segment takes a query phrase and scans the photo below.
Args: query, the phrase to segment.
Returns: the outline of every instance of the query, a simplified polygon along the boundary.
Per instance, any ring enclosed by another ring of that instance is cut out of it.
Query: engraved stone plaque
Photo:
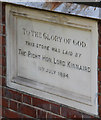
[[[51,13],[35,10],[31,10],[26,8],[22,8],[18,9],[17,7],[13,7],[7,6],[7,44],[7,51],[9,55],[7,60],[8,66],[8,86],[13,87],[19,90],[22,90],[29,93],[34,94],[38,96],[64,104],[68,105],[73,107],[90,113],[97,114],[97,100],[96,96],[97,92],[97,44],[98,40],[97,25],[96,21],[78,17],[65,15],[60,15],[55,13]]]

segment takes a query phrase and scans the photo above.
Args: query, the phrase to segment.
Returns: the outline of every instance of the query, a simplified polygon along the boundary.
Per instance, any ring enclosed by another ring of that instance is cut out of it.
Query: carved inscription
[[[20,48],[18,53],[20,54],[20,55],[29,57],[35,59],[40,59],[42,61],[50,63],[57,65],[58,65],[71,68],[74,69],[83,71],[87,72],[91,72],[91,68],[88,66],[83,66],[79,64],[73,63],[70,61],[65,61],[62,59],[57,59],[53,57],[53,58],[48,57],[44,55],[37,54],[30,52],[32,51],[26,51],[21,49]],[[81,54],[77,53],[75,54],[78,54],[74,56],[76,57],[77,55],[79,58]]]
[[[47,62],[47,63],[61,66],[69,68],[78,70],[86,72],[91,72],[91,70],[90,66],[82,65],[75,63],[71,62],[73,61],[67,61],[69,60],[66,61],[61,58],[62,59],[58,59],[54,57],[49,57],[45,55],[41,54],[37,54],[32,51],[27,51],[21,48],[19,49],[18,50],[18,54],[24,56],[35,59],[39,59],[41,61]],[[60,36],[55,35],[51,35],[47,33],[43,32],[44,33],[37,31],[31,30],[27,30],[27,28],[22,28],[23,34],[25,37],[29,37],[29,36],[33,38],[33,39],[35,38],[39,38],[41,42],[41,39],[49,41],[55,42],[59,43],[58,42],[62,44],[66,44],[68,45],[72,44],[72,46],[83,47],[81,48],[86,49],[87,45],[88,44],[83,41],[76,40],[69,38],[64,38]],[[38,49],[46,51],[48,51],[58,54],[62,54],[66,56],[75,57],[77,57],[79,60],[81,56],[82,58],[82,53],[74,52],[70,50],[62,49],[55,47],[47,45],[42,44],[38,42],[30,41],[25,41],[25,46],[33,47],[37,50]],[[61,77],[67,78],[70,76],[66,73],[62,73],[62,71],[60,72],[53,70],[42,67],[44,66],[39,66],[38,69],[39,71],[49,73],[47,74],[59,75]]]
[[[20,18],[18,24],[19,32],[17,33],[18,43],[17,53],[18,55],[18,76],[24,77],[30,79],[47,84],[58,87],[61,87],[61,84],[63,84],[62,89],[66,89],[70,91],[76,92],[80,94],[85,93],[83,94],[89,96],[90,94],[90,87],[87,87],[87,84],[90,84],[90,77],[92,70],[90,62],[90,58],[91,44],[89,43],[90,35],[90,31],[86,31],[85,29],[81,29],[69,27],[68,26],[66,27],[57,25],[55,29],[53,25],[47,23],[35,21],[28,22],[25,18],[21,24],[22,18],[20,21]],[[85,92],[83,88],[81,91],[77,89],[78,83],[82,84],[79,86],[82,88],[86,86],[86,88]]]
[[[67,44],[72,44],[76,46],[82,47],[84,47],[82,48],[87,47],[87,44],[83,41],[77,41],[70,38],[66,38],[51,34],[51,35],[48,33],[42,32],[44,33],[37,31],[31,30],[27,30],[27,28],[22,28],[23,32],[23,34],[29,36],[42,39],[43,38],[45,40],[49,41],[62,43]],[[29,43],[31,42],[26,41],[26,44],[33,46],[35,46],[34,43]],[[38,46],[36,45],[41,46],[40,44],[35,45]]]

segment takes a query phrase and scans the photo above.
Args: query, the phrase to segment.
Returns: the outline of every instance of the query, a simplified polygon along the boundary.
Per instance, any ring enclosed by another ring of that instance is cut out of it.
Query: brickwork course
[[[86,118],[95,119],[93,120],[101,119],[101,21],[98,21],[99,42],[98,51],[99,51],[98,62],[98,97],[99,111],[99,115],[97,116],[90,115],[82,112],[73,108],[60,104],[57,103],[52,101],[48,101],[44,99],[36,97],[37,96],[32,95],[7,87],[6,82],[6,35],[5,10],[5,5],[7,4],[1,3],[0,4],[0,118],[14,118],[12,119],[19,118],[35,118],[37,119],[35,120],[44,118],[47,120],[50,118],[62,119],[77,119],[82,120]]]

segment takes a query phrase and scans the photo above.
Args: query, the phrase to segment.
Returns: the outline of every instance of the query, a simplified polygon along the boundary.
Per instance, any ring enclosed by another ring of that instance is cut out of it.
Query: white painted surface
[[[6,14],[7,12],[7,54],[10,56],[7,56],[7,65],[8,70],[7,74],[8,86],[42,97],[48,99],[53,100],[60,103],[65,104],[92,114],[98,114],[97,107],[97,100],[96,96],[97,92],[97,54],[98,39],[97,26],[97,22],[93,20],[70,16],[62,15],[41,11],[21,8],[10,6],[8,4]],[[78,69],[70,65],[71,63],[75,66],[81,66],[82,69]],[[62,51],[71,51],[72,55],[66,54]],[[52,49],[53,47],[58,49],[58,52],[54,52]],[[63,63],[58,64],[57,60]],[[60,76],[59,72],[62,72],[62,76]],[[69,40],[71,42],[64,42]],[[48,63],[47,61],[46,57],[48,59]],[[51,70],[51,73],[48,72]],[[79,45],[77,44],[79,41]],[[38,44],[38,49],[37,47]]]
[[[69,0],[65,2],[65,0],[64,1],[62,0],[62,3],[53,10],[51,10],[52,6],[52,4],[47,0],[47,3],[46,0],[31,0],[33,1],[29,0],[31,1],[27,0],[0,0],[1,1],[9,3],[12,3],[16,5],[20,5],[28,7],[35,8],[43,10],[53,11],[55,12],[67,14],[80,16],[94,19],[101,19],[101,8],[99,7],[95,7],[96,5],[95,3],[95,6],[94,6],[85,5],[85,3],[83,4],[71,3],[71,0],[70,1],[69,3]],[[95,0],[93,1],[97,2]],[[91,0],[89,1],[92,2]],[[94,5],[94,3],[92,4]],[[87,1],[88,3],[88,0]]]

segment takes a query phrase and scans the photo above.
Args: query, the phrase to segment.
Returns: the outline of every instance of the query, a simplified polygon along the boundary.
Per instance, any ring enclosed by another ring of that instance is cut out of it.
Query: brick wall
[[[2,115],[3,111],[2,106],[3,104],[6,105],[5,102],[5,101],[4,99],[2,104],[2,86],[6,86],[6,56],[5,47],[6,43],[5,30],[5,8],[4,4],[0,3],[0,120],[2,118],[3,114]]]
[[[74,118],[79,118],[82,120],[84,119],[82,118],[101,118],[101,24],[100,20],[98,23],[99,35],[99,49],[98,66],[98,81],[99,91],[98,95],[99,109],[99,116],[91,116],[76,110],[67,106],[62,105],[51,101],[47,101],[43,99],[36,97],[37,96],[27,94],[20,91],[9,88],[6,85],[6,51],[5,53],[6,45],[6,40],[5,25],[6,27],[5,20],[5,4],[1,3],[0,4],[0,9],[2,9],[2,11],[0,10],[0,48],[0,119],[1,117],[8,118],[44,118],[48,119],[49,118],[69,118],[73,119]]]
[[[101,21],[98,22],[98,27],[99,39],[98,52],[98,97],[99,111],[99,115],[101,119]]]

